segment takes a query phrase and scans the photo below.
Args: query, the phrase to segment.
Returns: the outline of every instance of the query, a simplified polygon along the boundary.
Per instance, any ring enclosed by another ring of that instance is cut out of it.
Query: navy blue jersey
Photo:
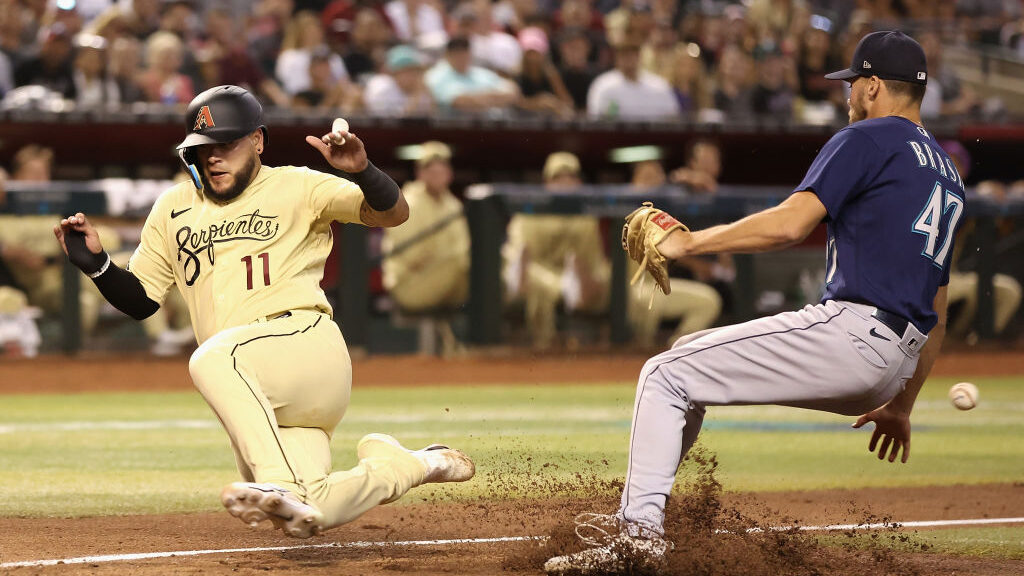
[[[822,300],[845,300],[868,303],[907,318],[923,333],[929,332],[938,321],[932,303],[939,286],[948,284],[954,237],[965,208],[963,183],[953,163],[927,130],[902,117],[886,117],[860,121],[846,127],[830,139],[815,159],[796,191],[813,191],[827,209],[828,244],[825,294]]]

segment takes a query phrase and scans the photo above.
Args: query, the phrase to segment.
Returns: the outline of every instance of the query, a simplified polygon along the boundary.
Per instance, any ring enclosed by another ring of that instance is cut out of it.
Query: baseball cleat
[[[669,543],[660,538],[648,539],[621,534],[611,539],[607,544],[572,554],[554,557],[545,562],[544,569],[547,574],[558,575],[569,574],[580,575],[603,574],[628,574],[657,569],[664,566]]]
[[[401,445],[394,437],[384,434],[375,433],[366,435],[361,439],[357,448],[357,453],[360,459],[364,458],[374,453],[374,443],[379,447],[383,444],[388,445],[391,449],[398,448],[418,459],[428,471],[423,483],[463,482],[472,478],[475,473],[475,465],[469,457],[461,451],[442,444],[432,444],[420,450],[410,450]]]
[[[280,529],[287,535],[298,538],[308,538],[319,533],[323,528],[323,516],[314,506],[302,502],[291,492],[272,484],[243,482],[235,482],[228,485],[222,490],[221,497],[222,503],[229,513],[251,526],[256,526],[259,522],[269,519],[276,528]]]

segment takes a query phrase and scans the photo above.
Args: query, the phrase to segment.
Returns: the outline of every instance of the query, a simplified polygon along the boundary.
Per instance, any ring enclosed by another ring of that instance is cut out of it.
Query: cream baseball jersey
[[[221,330],[287,310],[306,309],[333,312],[319,284],[332,243],[330,222],[359,223],[363,193],[354,182],[303,167],[261,167],[253,181],[239,197],[223,206],[199,194],[191,182],[177,184],[159,197],[143,227],[140,244],[129,262],[129,270],[140,280],[149,298],[161,304],[172,283],[177,285],[187,303],[197,339],[200,344]]]

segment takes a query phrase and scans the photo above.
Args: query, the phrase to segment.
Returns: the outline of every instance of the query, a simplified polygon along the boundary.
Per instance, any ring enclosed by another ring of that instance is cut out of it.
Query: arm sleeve
[[[159,309],[160,304],[148,297],[146,291],[138,278],[128,271],[120,268],[112,263],[104,273],[92,280],[108,302],[120,311],[137,320],[142,320],[150,316]]]
[[[310,197],[311,206],[317,221],[322,222],[338,221],[344,223],[361,223],[360,209],[365,197],[358,185],[346,179],[316,171],[307,169],[306,176],[307,184],[306,189]]]
[[[806,191],[813,191],[825,207],[831,220],[835,220],[843,206],[873,178],[880,165],[877,146],[865,135],[858,130],[847,127],[831,138],[819,153],[795,192]]]

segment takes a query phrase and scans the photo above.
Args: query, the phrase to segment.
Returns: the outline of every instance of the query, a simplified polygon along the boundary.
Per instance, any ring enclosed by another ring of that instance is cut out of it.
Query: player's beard
[[[222,192],[219,192],[214,189],[208,175],[208,167],[199,174],[204,187],[204,194],[213,201],[219,204],[226,204],[241,195],[247,187],[253,178],[257,169],[257,155],[253,153],[239,171],[232,174],[233,182],[231,186]]]
[[[860,98],[856,97],[851,93],[851,97],[848,101],[849,109],[848,115],[850,124],[866,119],[867,115],[867,112],[862,103]]]

